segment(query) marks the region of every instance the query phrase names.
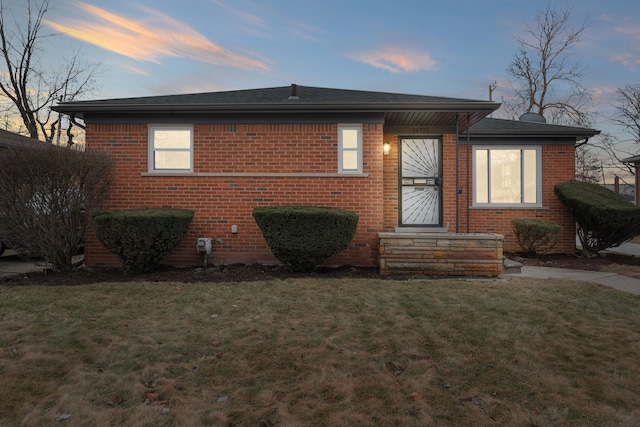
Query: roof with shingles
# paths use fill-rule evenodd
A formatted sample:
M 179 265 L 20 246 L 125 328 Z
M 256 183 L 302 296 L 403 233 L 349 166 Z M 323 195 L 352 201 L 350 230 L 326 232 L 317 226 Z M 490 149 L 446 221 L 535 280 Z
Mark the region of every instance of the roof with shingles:
M 69 102 L 60 104 L 57 108 L 63 111 L 79 108 L 85 108 L 117 106 L 223 106 L 227 107 L 254 106 L 328 105 L 363 106 L 370 105 L 383 106 L 406 105 L 425 106 L 452 105 L 459 106 L 464 105 L 495 109 L 500 105 L 498 103 L 468 99 L 369 91 L 322 88 L 296 85 L 296 99 L 292 98 L 292 86 L 254 89 L 186 94 L 111 99 Z
M 0 148 L 21 148 L 25 147 L 32 148 L 42 148 L 49 147 L 51 144 L 29 137 L 21 135 L 5 130 L 0 129 Z
M 486 118 L 471 126 L 470 131 L 470 135 L 476 137 L 485 136 L 489 137 L 510 136 L 533 136 L 537 137 L 546 136 L 561 136 L 581 138 L 588 138 L 596 135 L 601 132 L 595 129 L 551 124 L 545 123 L 500 119 L 490 118 Z
M 622 163 L 640 163 L 640 155 L 635 156 L 629 157 L 628 157 L 621 160 Z
M 465 122 L 467 113 L 472 124 L 499 108 L 500 104 L 494 102 L 468 99 L 369 91 L 323 88 L 307 86 L 292 85 L 269 88 L 158 96 L 66 102 L 52 108 L 56 111 L 82 118 L 113 114 L 178 114 L 183 116 L 189 114 L 247 114 L 251 115 L 264 114 L 329 114 L 336 113 L 359 114 L 382 114 L 387 125 L 453 125 L 458 120 Z

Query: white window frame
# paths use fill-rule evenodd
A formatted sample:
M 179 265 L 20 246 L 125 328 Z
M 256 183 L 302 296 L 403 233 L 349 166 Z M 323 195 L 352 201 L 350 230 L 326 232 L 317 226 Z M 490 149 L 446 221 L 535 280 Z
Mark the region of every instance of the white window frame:
M 363 170 L 363 129 L 361 124 L 338 124 L 338 173 L 343 174 L 361 174 Z M 357 130 L 357 148 L 344 148 L 343 133 L 346 130 Z M 345 152 L 357 152 L 357 169 L 343 169 L 343 157 Z
M 542 207 L 542 151 L 541 146 L 527 146 L 487 145 L 483 146 L 473 146 L 473 207 L 494 207 L 517 208 L 533 208 Z M 524 175 L 522 171 L 524 166 L 522 150 L 535 150 L 536 154 L 536 203 L 495 203 L 491 202 L 491 176 L 490 151 L 500 151 L 502 150 L 516 150 L 521 152 L 520 158 L 521 164 L 521 174 Z M 488 176 L 486 177 L 487 183 L 488 203 L 477 203 L 477 197 L 478 193 L 477 188 L 477 176 L 478 172 L 476 156 L 478 151 L 489 151 L 488 159 L 487 172 Z M 520 199 L 523 197 L 525 180 L 521 177 Z
M 156 124 L 148 126 L 148 171 L 155 173 L 186 173 L 193 172 L 194 164 L 193 146 L 194 146 L 193 140 L 194 130 L 192 125 L 173 125 Z M 161 130 L 165 131 L 169 130 L 184 131 L 188 131 L 190 139 L 189 144 L 189 148 L 163 148 L 157 149 L 154 144 L 154 136 L 156 130 Z M 155 167 L 155 152 L 170 152 L 172 151 L 179 152 L 189 152 L 189 168 L 171 169 L 163 169 Z

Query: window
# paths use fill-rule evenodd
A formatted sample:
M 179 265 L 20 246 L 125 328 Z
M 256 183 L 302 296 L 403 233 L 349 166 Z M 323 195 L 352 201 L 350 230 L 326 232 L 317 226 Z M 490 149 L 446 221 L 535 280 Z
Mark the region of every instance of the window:
M 189 126 L 149 126 L 149 171 L 154 172 L 188 172 L 192 171 L 193 165 L 193 127 Z
M 338 125 L 338 172 L 347 174 L 350 173 L 362 173 L 362 125 Z
M 525 148 L 519 147 L 474 147 L 473 153 L 474 165 L 474 205 L 478 206 L 489 205 L 518 206 L 541 206 L 541 172 L 540 147 L 529 147 Z

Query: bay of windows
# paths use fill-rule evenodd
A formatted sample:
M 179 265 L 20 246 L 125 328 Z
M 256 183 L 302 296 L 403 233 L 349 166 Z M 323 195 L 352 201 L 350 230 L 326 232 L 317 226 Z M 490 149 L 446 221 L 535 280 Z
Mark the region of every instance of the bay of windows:
M 541 206 L 541 170 L 540 147 L 474 147 L 473 151 L 474 171 L 474 206 L 480 206 L 537 206 Z

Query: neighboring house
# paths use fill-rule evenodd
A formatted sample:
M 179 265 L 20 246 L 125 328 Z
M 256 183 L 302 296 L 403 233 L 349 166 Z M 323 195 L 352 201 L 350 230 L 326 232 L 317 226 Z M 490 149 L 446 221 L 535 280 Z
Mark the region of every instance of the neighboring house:
M 50 148 L 51 144 L 38 140 L 34 138 L 24 136 L 5 130 L 0 130 L 0 149 L 15 148 Z
M 635 185 L 634 185 L 636 189 L 640 188 L 640 155 L 638 156 L 634 156 L 626 158 L 621 160 L 621 162 L 626 164 L 633 165 L 634 169 Z M 635 191 L 635 201 L 636 205 L 640 206 L 640 191 Z
M 498 103 L 465 99 L 293 86 L 209 93 L 61 103 L 55 110 L 84 119 L 86 126 L 86 144 L 88 150 L 109 152 L 115 163 L 115 180 L 108 209 L 170 207 L 194 209 L 195 217 L 185 239 L 166 261 L 174 265 L 195 265 L 203 261 L 194 249 L 198 236 L 223 240 L 214 247 L 213 263 L 271 263 L 276 262 L 251 214 L 256 206 L 296 204 L 333 206 L 354 211 L 360 218 L 357 233 L 350 247 L 327 263 L 377 266 L 379 253 L 379 233 L 405 232 L 494 233 L 504 235 L 504 250 L 517 251 L 510 220 L 524 217 L 558 222 L 564 227 L 557 251 L 574 252 L 575 230 L 570 214 L 553 194 L 553 185 L 574 178 L 574 151 L 576 142 L 597 134 L 597 130 L 548 125 L 544 123 L 490 119 L 484 118 L 500 107 Z M 117 260 L 90 235 L 86 237 L 85 258 L 88 265 L 117 265 Z
M 636 204 L 636 199 L 635 184 L 619 183 L 615 184 L 604 184 L 603 187 L 622 195 L 626 199 L 631 202 Z M 614 179 L 618 179 L 617 177 Z

